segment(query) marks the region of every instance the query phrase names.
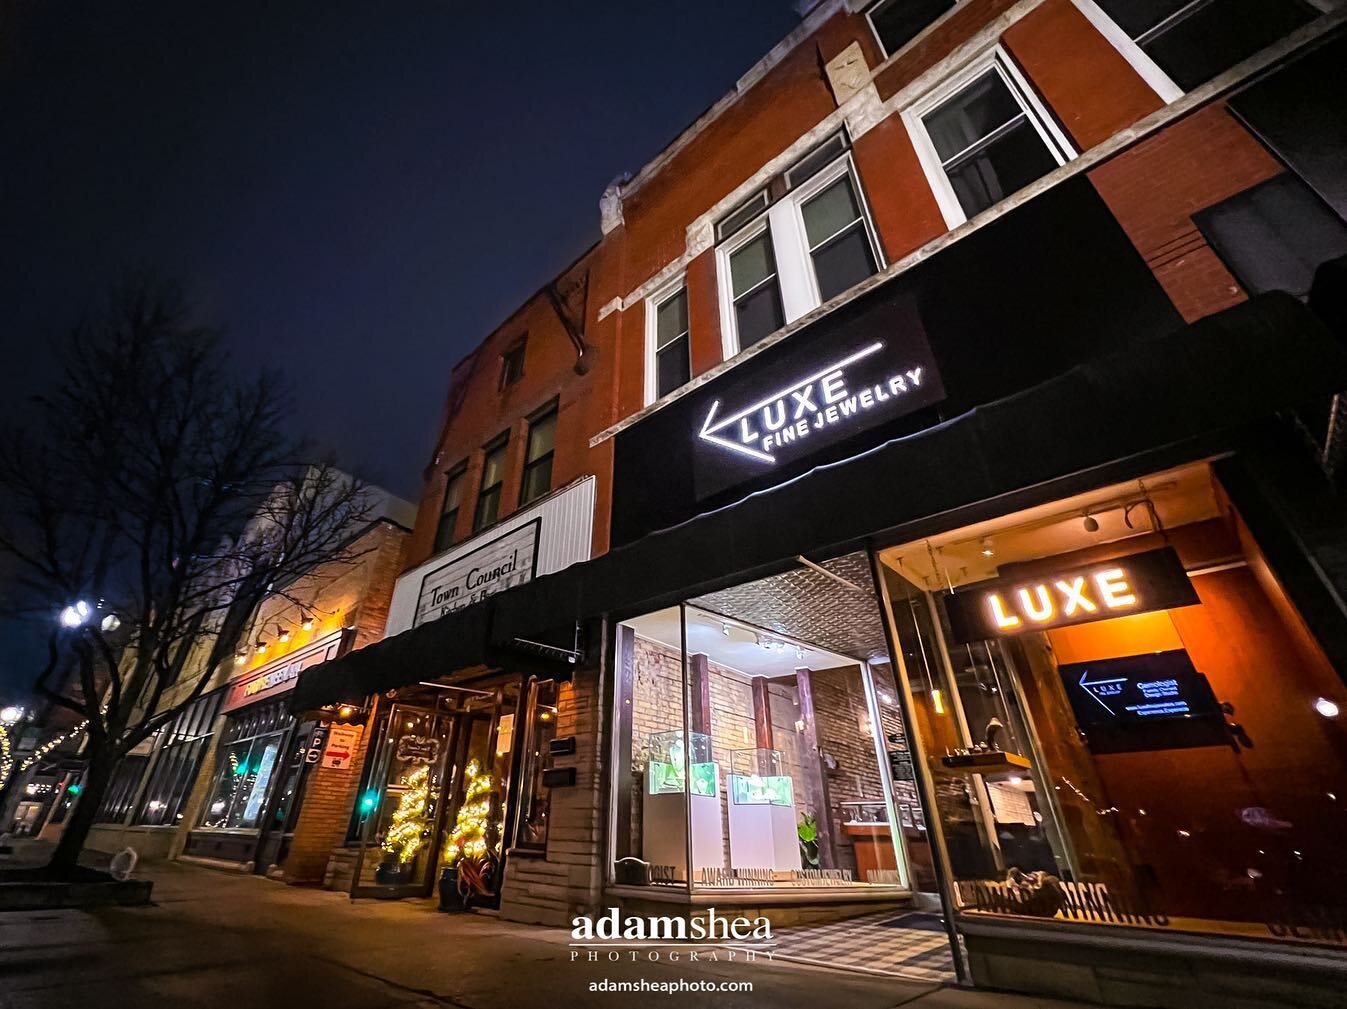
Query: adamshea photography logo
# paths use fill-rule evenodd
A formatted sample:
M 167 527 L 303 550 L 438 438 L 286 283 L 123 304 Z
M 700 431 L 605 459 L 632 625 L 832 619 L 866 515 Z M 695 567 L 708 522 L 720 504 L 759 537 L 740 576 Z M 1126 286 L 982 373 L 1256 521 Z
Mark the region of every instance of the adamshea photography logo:
M 751 963 L 760 958 L 771 960 L 775 947 L 770 920 L 764 917 L 726 916 L 713 907 L 690 917 L 625 915 L 617 908 L 610 906 L 602 916 L 578 916 L 571 921 L 570 962 L 598 963 L 639 962 L 680 964 L 740 962 Z

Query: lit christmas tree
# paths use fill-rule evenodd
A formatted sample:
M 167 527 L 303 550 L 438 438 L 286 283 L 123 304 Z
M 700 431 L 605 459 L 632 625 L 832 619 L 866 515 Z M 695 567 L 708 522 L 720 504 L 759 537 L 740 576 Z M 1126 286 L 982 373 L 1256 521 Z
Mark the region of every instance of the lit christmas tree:
M 430 779 L 428 766 L 419 766 L 408 779 L 407 787 L 392 815 L 392 820 L 385 837 L 383 848 L 395 856 L 402 863 L 410 862 L 425 842 L 427 823 L 424 815 L 428 800 Z
M 454 828 L 446 839 L 444 858 L 447 864 L 454 865 L 460 858 L 479 859 L 484 858 L 488 852 L 486 837 L 491 804 L 490 793 L 492 783 L 490 775 L 483 774 L 477 760 L 467 763 L 466 772 L 467 785 L 463 802 L 459 810 Z

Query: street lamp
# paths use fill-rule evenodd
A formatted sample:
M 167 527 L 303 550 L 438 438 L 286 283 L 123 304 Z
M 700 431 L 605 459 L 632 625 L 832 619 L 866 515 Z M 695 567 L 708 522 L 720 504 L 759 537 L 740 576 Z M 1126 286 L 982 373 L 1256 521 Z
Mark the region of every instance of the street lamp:
M 62 626 L 68 629 L 73 629 L 83 625 L 93 610 L 87 601 L 80 600 L 65 607 L 60 611 L 59 620 Z
M 0 724 L 7 726 L 12 726 L 22 719 L 25 713 L 22 707 L 15 705 L 9 705 L 0 710 Z

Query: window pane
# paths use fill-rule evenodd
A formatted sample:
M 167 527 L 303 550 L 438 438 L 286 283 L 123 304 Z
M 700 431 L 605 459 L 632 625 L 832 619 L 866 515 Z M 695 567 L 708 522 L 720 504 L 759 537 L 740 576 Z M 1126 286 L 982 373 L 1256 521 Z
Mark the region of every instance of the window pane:
M 1299 0 L 1215 0 L 1144 41 L 1142 48 L 1180 87 L 1188 90 L 1208 80 L 1313 19 L 1319 13 Z
M 465 473 L 461 470 L 449 476 L 447 480 L 442 511 L 447 512 L 453 511 L 460 507 L 464 483 Z
M 826 302 L 833 297 L 849 289 L 875 272 L 876 266 L 868 238 L 862 225 L 857 224 L 852 230 L 828 243 L 813 253 L 813 259 L 821 300 Z
M 553 452 L 557 414 L 555 410 L 539 418 L 530 425 L 526 458 L 526 462 L 533 463 L 542 456 Z
M 690 367 L 687 338 L 682 338 L 658 350 L 656 357 L 657 383 L 657 396 L 662 397 L 690 381 Z
M 730 256 L 730 262 L 733 292 L 736 297 L 752 288 L 775 273 L 775 269 L 770 246 L 770 233 L 765 231 L 761 235 L 741 247 Z
M 991 69 L 944 104 L 923 118 L 923 122 L 942 162 L 946 161 L 1024 112 L 996 70 Z
M 551 482 L 553 458 L 550 454 L 542 459 L 529 465 L 525 470 L 523 478 L 523 488 L 521 496 L 521 504 L 526 504 L 541 497 L 551 490 Z
M 498 484 L 491 489 L 483 492 L 479 497 L 477 511 L 474 522 L 474 531 L 479 530 L 495 522 L 499 511 L 500 485 Z
M 485 490 L 496 485 L 503 481 L 506 452 L 506 444 L 501 445 L 486 454 L 483 467 L 482 486 Z
M 1057 163 L 1032 125 L 1026 121 L 1000 137 L 976 156 L 948 173 L 962 208 L 970 218 L 1057 167 Z
M 1099 5 L 1119 27 L 1134 39 L 1153 28 L 1170 16 L 1189 4 L 1192 0 L 1099 0 Z
M 795 188 L 812 177 L 846 152 L 846 143 L 841 135 L 836 135 L 805 157 L 786 173 L 787 183 L 790 188 Z
M 756 291 L 737 302 L 735 306 L 739 347 L 743 349 L 784 326 L 784 316 L 777 286 L 774 282 L 764 285 Z
M 660 349 L 688 332 L 687 304 L 686 291 L 682 290 L 659 305 L 657 309 L 656 328 L 656 347 Z
M 454 539 L 458 513 L 457 508 L 455 510 L 443 513 L 437 526 L 435 541 L 435 548 L 436 552 L 442 551 L 452 544 Z
M 849 176 L 843 176 L 803 205 L 802 212 L 809 246 L 812 250 L 860 218 L 861 214 Z
M 891 55 L 899 50 L 936 19 L 955 5 L 955 0 L 889 0 L 876 6 L 869 14 L 886 53 Z

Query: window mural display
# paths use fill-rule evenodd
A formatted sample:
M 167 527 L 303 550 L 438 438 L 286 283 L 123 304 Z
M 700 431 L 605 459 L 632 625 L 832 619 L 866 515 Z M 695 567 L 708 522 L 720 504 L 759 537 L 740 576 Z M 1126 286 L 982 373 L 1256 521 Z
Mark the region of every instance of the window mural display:
M 1341 684 L 1210 465 L 1194 464 L 880 552 L 880 568 L 912 705 L 962 915 L 1003 915 L 1340 944 L 1347 883 L 1336 840 L 1347 828 L 1347 782 L 1341 777 L 1347 739 L 1337 713 L 1347 700 Z

